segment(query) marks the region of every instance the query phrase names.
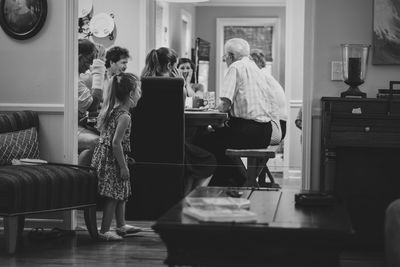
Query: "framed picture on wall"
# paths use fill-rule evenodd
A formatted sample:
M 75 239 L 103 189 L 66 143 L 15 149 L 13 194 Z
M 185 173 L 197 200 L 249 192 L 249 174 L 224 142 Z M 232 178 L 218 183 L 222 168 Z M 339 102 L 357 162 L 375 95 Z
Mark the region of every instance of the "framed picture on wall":
M 400 2 L 397 0 L 374 0 L 374 12 L 373 35 L 373 53 L 372 64 L 400 64 Z
M 22 40 L 30 38 L 36 35 L 40 30 L 43 26 L 46 19 L 47 13 L 47 0 L 0 0 L 0 25 L 5 32 L 10 36 L 16 39 L 20 39 Z

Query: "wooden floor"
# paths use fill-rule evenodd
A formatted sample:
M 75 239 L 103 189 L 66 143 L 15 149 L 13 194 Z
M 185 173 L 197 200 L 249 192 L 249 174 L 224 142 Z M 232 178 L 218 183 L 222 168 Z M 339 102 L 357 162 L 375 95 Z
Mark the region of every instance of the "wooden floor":
M 1 246 L 0 247 L 0 266 L 101 266 L 135 266 L 139 267 L 152 266 L 164 266 L 163 261 L 166 257 L 166 249 L 157 234 L 149 229 L 153 222 L 133 222 L 135 225 L 147 228 L 147 230 L 129 237 L 124 238 L 122 242 L 101 242 L 92 240 L 84 227 L 82 220 L 82 216 L 78 213 L 78 229 L 73 236 L 49 237 L 45 239 L 38 239 L 38 236 L 25 231 L 23 238 L 23 246 L 19 248 L 14 256 L 8 256 L 5 252 L 3 235 L 0 235 Z M 46 236 L 51 230 L 45 230 L 42 236 Z

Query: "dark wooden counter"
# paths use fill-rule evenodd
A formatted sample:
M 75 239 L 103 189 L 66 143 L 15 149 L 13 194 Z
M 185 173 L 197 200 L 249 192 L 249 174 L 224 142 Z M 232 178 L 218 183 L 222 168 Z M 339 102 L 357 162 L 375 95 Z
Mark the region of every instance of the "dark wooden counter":
M 168 256 L 165 262 L 168 266 L 181 265 L 250 266 L 266 266 L 270 264 L 274 266 L 339 266 L 339 254 L 346 241 L 352 233 L 352 228 L 346 211 L 340 203 L 326 207 L 296 207 L 294 201 L 295 191 L 277 191 L 255 190 L 241 188 L 242 196 L 251 200 L 250 210 L 257 214 L 257 223 L 208 223 L 200 222 L 182 213 L 185 204 L 183 200 L 159 219 L 153 227 L 167 246 Z M 232 188 L 214 187 L 201 187 L 192 192 L 189 196 L 227 196 L 227 191 Z
M 223 113 L 216 111 L 185 111 L 185 125 L 188 126 L 209 126 L 207 125 L 217 126 L 222 124 L 228 119 L 228 115 L 227 113 Z

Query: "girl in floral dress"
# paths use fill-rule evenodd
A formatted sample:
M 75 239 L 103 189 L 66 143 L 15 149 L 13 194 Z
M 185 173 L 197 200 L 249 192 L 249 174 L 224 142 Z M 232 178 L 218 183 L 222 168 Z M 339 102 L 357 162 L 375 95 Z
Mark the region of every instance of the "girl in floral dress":
M 128 152 L 130 152 L 130 139 L 131 121 L 129 109 L 135 106 L 140 96 L 140 92 L 138 79 L 134 74 L 128 73 L 122 73 L 113 77 L 110 86 L 110 93 L 104 101 L 104 104 L 98 118 L 98 122 L 97 126 L 101 134 L 99 141 L 95 148 L 91 164 L 96 169 L 98 178 L 98 193 L 106 199 L 105 201 L 101 229 L 99 235 L 100 239 L 114 241 L 121 240 L 125 234 L 139 232 L 140 228 L 126 224 L 125 219 L 125 205 L 128 198 L 131 194 L 130 175 L 128 167 Z M 111 223 L 115 213 L 116 219 L 116 232 L 110 231 Z

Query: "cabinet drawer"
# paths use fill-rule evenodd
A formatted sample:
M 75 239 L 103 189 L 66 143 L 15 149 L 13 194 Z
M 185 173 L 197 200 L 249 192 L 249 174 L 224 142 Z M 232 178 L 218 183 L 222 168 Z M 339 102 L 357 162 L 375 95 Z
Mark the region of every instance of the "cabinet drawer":
M 376 117 L 374 118 L 362 116 L 332 116 L 328 131 L 329 132 L 351 132 L 390 133 L 395 133 L 400 134 L 400 118 L 386 117 Z
M 349 131 L 347 132 L 331 132 L 329 138 L 325 140 L 326 142 L 326 147 L 386 147 L 391 148 L 396 147 L 400 147 L 400 133 L 387 133 L 365 132 L 359 131 L 355 132 Z
M 390 108 L 391 114 L 398 115 L 400 115 L 400 101 L 393 101 L 390 106 Z
M 389 106 L 387 102 L 377 102 L 349 101 L 344 102 L 334 102 L 326 103 L 328 106 L 326 111 L 332 114 L 338 114 L 336 113 L 343 114 L 378 114 L 387 115 Z

